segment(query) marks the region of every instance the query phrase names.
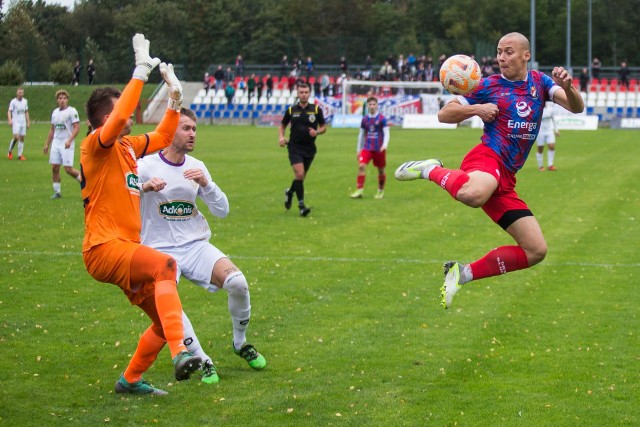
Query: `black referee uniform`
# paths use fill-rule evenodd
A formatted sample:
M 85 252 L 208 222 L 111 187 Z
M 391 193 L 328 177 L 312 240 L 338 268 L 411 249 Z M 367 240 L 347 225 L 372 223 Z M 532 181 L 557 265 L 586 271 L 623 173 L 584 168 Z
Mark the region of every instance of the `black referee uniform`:
M 316 137 L 312 137 L 309 133 L 310 128 L 317 130 L 321 126 L 325 124 L 325 121 L 322 109 L 317 104 L 307 104 L 305 108 L 298 103 L 289 107 L 286 111 L 281 123 L 284 129 L 291 124 L 290 137 L 287 146 L 290 163 L 291 165 L 303 163 L 305 174 L 309 169 L 317 152 L 317 148 L 315 143 Z M 303 182 L 298 180 L 294 180 L 290 189 L 286 190 L 286 198 L 285 205 L 288 209 L 291 204 L 291 199 L 294 192 L 298 198 L 301 215 L 306 216 L 309 210 L 304 204 L 304 189 Z

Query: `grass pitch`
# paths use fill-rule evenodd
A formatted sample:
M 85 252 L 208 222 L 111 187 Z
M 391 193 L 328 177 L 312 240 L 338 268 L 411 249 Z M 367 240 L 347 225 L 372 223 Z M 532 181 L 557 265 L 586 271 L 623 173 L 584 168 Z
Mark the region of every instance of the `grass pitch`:
M 182 301 L 207 351 L 214 357 L 222 380 L 218 385 L 173 381 L 169 350 L 164 350 L 144 378 L 171 393 L 164 397 L 115 396 L 112 388 L 148 322 L 114 285 L 98 283 L 87 275 L 80 255 L 84 216 L 77 183 L 63 175 L 61 200 L 51 200 L 50 166 L 41 151 L 49 126 L 36 124 L 27 135 L 26 162 L 2 160 L 2 244 L 0 258 L 0 423 L 10 425 L 345 425 L 574 426 L 639 425 L 639 279 L 640 145 L 635 131 L 563 132 L 557 143 L 556 172 L 538 172 L 533 154 L 519 175 L 518 192 L 538 217 L 549 245 L 548 259 L 534 268 L 471 283 L 456 296 L 452 310 L 442 310 L 437 302 L 444 260 L 472 261 L 498 245 L 511 244 L 510 238 L 481 212 L 461 205 L 431 182 L 395 182 L 392 171 L 403 161 L 439 156 L 447 166 L 457 167 L 465 153 L 478 142 L 479 130 L 392 130 L 388 161 L 388 182 L 384 200 L 374 200 L 375 172 L 369 168 L 363 200 L 350 200 L 356 177 L 356 130 L 331 129 L 318 139 L 319 153 L 306 181 L 306 201 L 313 211 L 307 219 L 283 208 L 283 190 L 293 179 L 285 150 L 278 147 L 276 129 L 200 126 L 195 156 L 203 160 L 230 200 L 231 214 L 223 221 L 208 215 L 213 232 L 212 242 L 232 257 L 250 282 L 253 311 L 249 339 L 269 361 L 265 371 L 253 371 L 231 351 L 231 328 L 224 293 L 211 295 L 183 280 L 179 286 Z M 7 125 L 1 133 L 4 148 L 9 140 Z

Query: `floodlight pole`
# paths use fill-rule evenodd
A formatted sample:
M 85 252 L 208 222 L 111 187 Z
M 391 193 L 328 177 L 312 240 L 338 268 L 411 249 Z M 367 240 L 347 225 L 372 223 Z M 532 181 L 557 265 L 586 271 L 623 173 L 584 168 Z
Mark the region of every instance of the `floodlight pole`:
M 566 64 L 565 69 L 571 74 L 573 74 L 571 64 L 571 0 L 567 0 L 567 10 L 566 33 Z
M 530 3 L 530 48 L 531 56 L 530 69 L 537 69 L 538 67 L 536 61 L 536 40 L 535 21 L 536 17 L 535 8 L 535 0 L 531 0 Z

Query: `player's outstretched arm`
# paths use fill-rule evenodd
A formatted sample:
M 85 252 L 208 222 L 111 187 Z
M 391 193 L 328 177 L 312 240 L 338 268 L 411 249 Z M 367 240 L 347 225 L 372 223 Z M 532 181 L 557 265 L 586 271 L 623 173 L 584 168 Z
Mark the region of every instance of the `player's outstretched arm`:
M 157 58 L 151 58 L 149 54 L 149 42 L 143 35 L 138 33 L 133 37 L 132 42 L 135 55 L 135 60 L 136 66 L 134 70 L 132 78 L 123 91 L 120 97 L 116 102 L 114 108 L 106 122 L 100 131 L 100 140 L 103 145 L 109 146 L 113 144 L 120 133 L 133 113 L 136 107 L 140 97 L 144 83 L 146 82 L 150 73 L 161 61 Z
M 485 122 L 491 122 L 496 119 L 499 111 L 497 105 L 490 103 L 485 104 L 463 105 L 458 100 L 453 100 L 444 106 L 438 113 L 438 120 L 442 123 L 458 123 L 477 115 Z

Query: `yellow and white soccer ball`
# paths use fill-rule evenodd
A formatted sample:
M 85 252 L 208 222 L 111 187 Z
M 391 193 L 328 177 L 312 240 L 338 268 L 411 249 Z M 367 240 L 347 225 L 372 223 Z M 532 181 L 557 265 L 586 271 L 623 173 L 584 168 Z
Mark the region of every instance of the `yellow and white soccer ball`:
M 481 72 L 478 63 L 472 58 L 466 55 L 457 54 L 450 57 L 445 60 L 440 69 L 439 75 L 440 81 L 444 88 L 450 93 L 460 95 L 465 95 L 474 90 L 478 85 L 481 79 Z

